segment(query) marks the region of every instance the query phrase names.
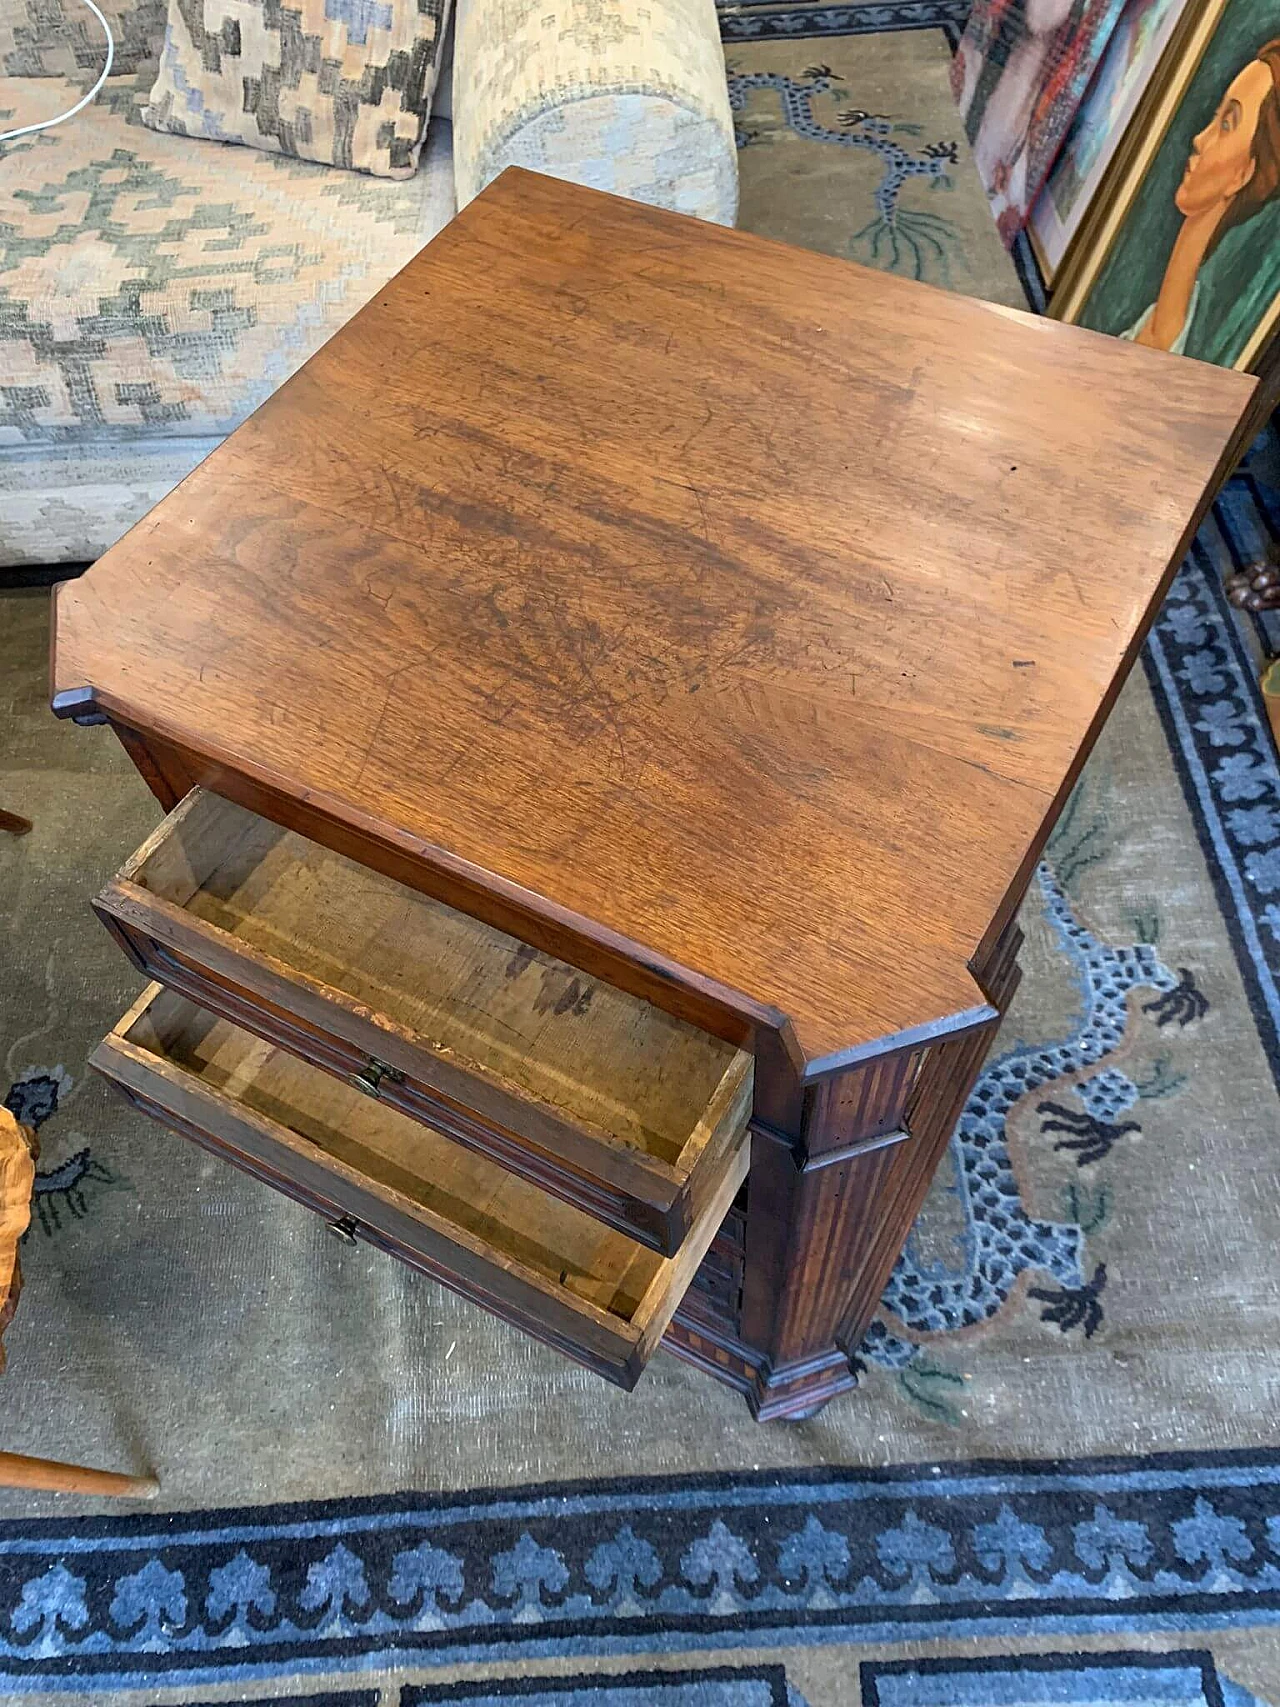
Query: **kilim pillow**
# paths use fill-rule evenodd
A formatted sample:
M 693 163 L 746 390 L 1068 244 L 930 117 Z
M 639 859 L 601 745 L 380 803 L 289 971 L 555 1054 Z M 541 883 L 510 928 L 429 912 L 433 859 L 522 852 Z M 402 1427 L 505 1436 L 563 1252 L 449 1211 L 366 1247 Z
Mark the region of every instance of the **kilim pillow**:
M 409 177 L 414 172 L 424 138 L 449 0 L 298 0 L 295 8 L 278 0 L 170 0 L 161 66 L 141 119 L 153 130 L 236 143 L 391 178 Z

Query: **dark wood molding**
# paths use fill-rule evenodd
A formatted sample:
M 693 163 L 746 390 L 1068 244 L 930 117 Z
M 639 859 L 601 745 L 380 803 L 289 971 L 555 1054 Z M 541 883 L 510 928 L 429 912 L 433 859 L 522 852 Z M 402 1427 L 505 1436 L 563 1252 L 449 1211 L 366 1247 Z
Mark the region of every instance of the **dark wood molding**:
M 995 1019 L 963 1036 L 897 1059 L 897 1072 L 864 1070 L 810 1092 L 802 1146 L 755 1122 L 748 1189 L 742 1290 L 726 1304 L 717 1276 L 705 1284 L 700 1270 L 664 1341 L 673 1352 L 743 1392 L 758 1420 L 810 1417 L 835 1395 L 856 1386 L 855 1355 L 879 1304 L 888 1275 L 910 1228 L 995 1034 Z M 1023 936 L 1016 924 L 1007 928 L 977 973 L 995 1016 L 1005 1012 L 1019 982 L 1016 958 Z

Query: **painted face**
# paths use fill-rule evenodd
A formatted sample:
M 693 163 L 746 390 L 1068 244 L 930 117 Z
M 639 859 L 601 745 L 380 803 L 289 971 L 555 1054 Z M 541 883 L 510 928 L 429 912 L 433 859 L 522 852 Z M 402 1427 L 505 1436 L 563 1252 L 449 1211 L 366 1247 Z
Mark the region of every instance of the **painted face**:
M 1262 61 L 1254 60 L 1240 72 L 1226 90 L 1211 122 L 1196 136 L 1186 170 L 1174 200 L 1183 216 L 1192 216 L 1227 204 L 1249 182 L 1257 165 L 1252 152 L 1262 105 L 1274 85 L 1271 71 Z

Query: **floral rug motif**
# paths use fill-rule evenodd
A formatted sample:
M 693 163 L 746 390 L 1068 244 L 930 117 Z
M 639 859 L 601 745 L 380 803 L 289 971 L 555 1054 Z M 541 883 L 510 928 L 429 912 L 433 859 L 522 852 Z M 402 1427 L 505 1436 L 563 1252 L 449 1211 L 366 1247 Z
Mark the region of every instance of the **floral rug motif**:
M 1220 1676 L 1211 1649 L 1187 1652 L 1187 1634 L 1260 1627 L 1274 1638 L 1280 1585 L 1280 1459 L 1257 1453 L 1074 1462 L 905 1467 L 883 1470 L 572 1483 L 479 1497 L 389 1498 L 146 1518 L 89 1519 L 0 1534 L 6 1616 L 0 1626 L 0 1669 L 17 1687 L 75 1676 L 78 1686 L 124 1693 L 179 1681 L 224 1687 L 301 1671 L 339 1677 L 372 1672 L 386 1701 L 506 1700 L 512 1692 L 543 1702 L 805 1703 L 787 1658 L 762 1669 L 722 1663 L 740 1649 L 817 1649 L 946 1640 L 977 1642 L 987 1651 L 924 1661 L 862 1662 L 862 1702 L 1199 1702 L 1245 1707 L 1258 1698 Z M 1126 1644 L 1100 1652 L 1047 1650 L 1014 1657 L 1001 1639 L 1040 1631 L 1055 1638 L 1122 1629 Z M 518 1664 L 630 1655 L 569 1679 L 553 1671 L 516 1681 Z M 498 1662 L 482 1683 L 423 1686 L 407 1677 Z M 995 1681 L 1025 1662 L 1053 1687 L 1008 1694 Z M 635 1658 L 697 1653 L 694 1667 L 637 1670 Z M 941 1695 L 941 1678 L 970 1687 Z M 1169 1647 L 1135 1643 L 1173 1633 Z M 867 1687 L 895 1678 L 886 1696 Z

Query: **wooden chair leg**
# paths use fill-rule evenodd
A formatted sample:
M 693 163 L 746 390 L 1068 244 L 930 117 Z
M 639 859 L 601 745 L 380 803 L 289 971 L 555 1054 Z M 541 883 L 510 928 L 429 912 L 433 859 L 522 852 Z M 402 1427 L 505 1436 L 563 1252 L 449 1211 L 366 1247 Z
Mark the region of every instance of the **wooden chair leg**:
M 9 1109 L 0 1104 L 0 1372 L 5 1367 L 3 1332 L 13 1315 L 22 1288 L 17 1246 L 28 1226 L 38 1144 L 33 1129 L 19 1124 Z M 154 1497 L 159 1485 L 154 1477 L 127 1475 L 8 1452 L 0 1452 L 0 1487 L 139 1498 Z M 10 816 L 0 812 L 0 826 L 11 827 L 4 820 Z
M 17 814 L 0 809 L 0 828 L 17 836 L 25 835 L 34 827 L 31 821 Z
M 25 1489 L 98 1495 L 151 1498 L 158 1492 L 159 1484 L 155 1477 L 129 1475 L 74 1465 L 8 1452 L 0 1452 L 0 1486 Z

